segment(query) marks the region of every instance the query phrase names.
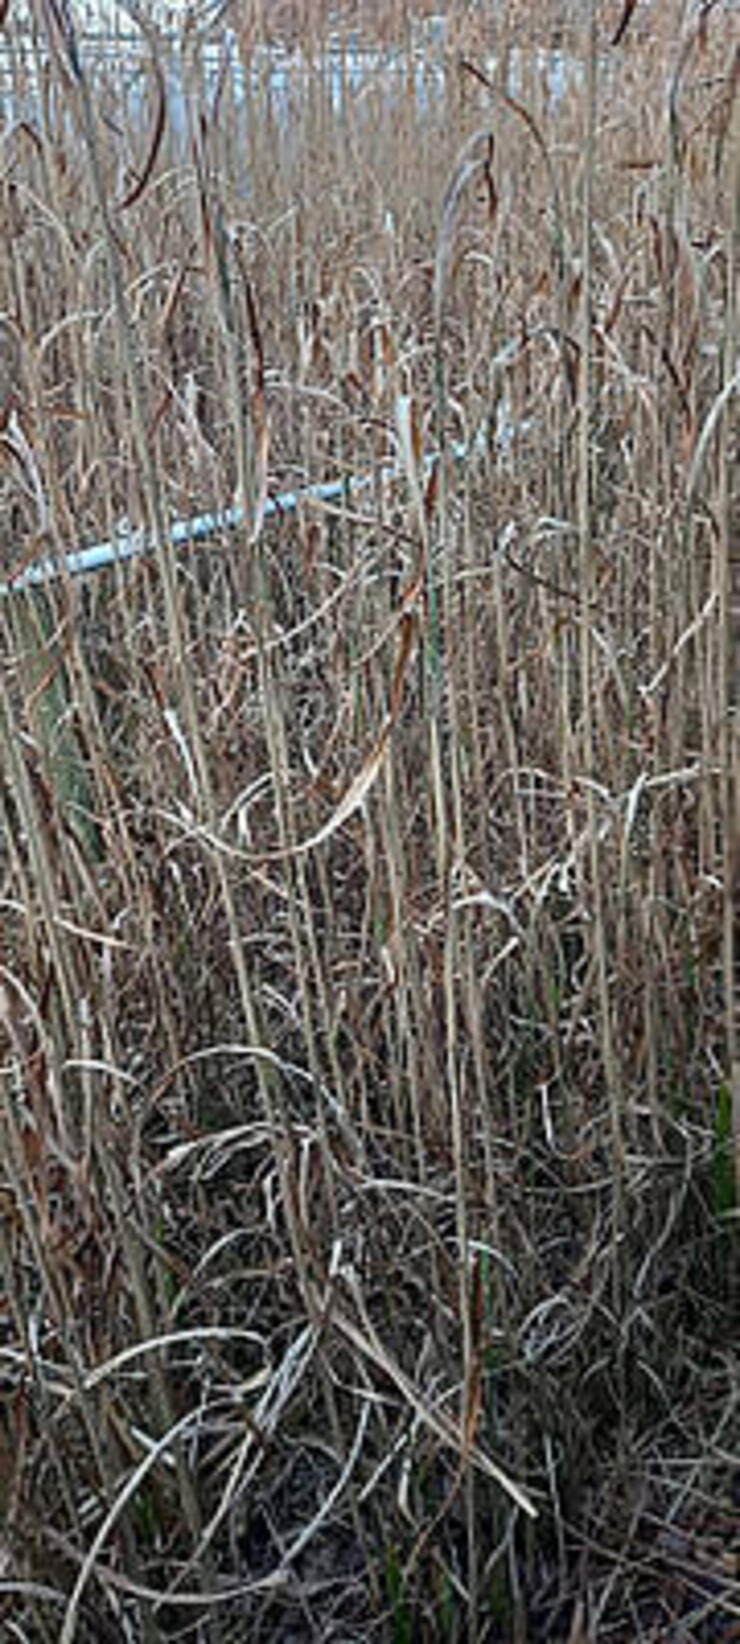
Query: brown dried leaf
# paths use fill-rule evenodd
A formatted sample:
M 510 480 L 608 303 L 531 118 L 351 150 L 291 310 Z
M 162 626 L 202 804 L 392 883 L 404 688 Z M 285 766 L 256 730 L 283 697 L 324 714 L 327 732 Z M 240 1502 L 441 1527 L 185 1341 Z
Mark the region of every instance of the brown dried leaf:
M 402 616 L 400 644 L 395 666 L 391 697 L 390 724 L 395 724 L 401 707 L 405 677 L 412 652 L 415 634 L 415 620 L 412 612 L 408 611 Z
M 439 488 L 440 465 L 439 461 L 435 461 L 432 466 L 428 481 L 426 486 L 424 498 L 424 511 L 427 524 L 431 521 L 436 504 Z
M 261 395 L 256 394 L 254 419 L 256 431 L 256 491 L 255 514 L 251 537 L 252 542 L 256 542 L 262 529 L 268 492 L 268 461 L 270 428 L 268 419 L 265 414 Z
M 629 25 L 631 18 L 636 6 L 636 0 L 626 0 L 621 18 L 617 28 L 612 38 L 611 44 L 614 48 L 619 45 Z
M 392 721 L 387 719 L 375 744 L 332 815 L 324 826 L 315 835 L 295 848 L 297 852 L 305 852 L 325 842 L 342 827 L 364 802 L 380 771 L 389 744 Z
M 123 211 L 128 209 L 141 198 L 152 175 L 164 133 L 166 122 L 166 90 L 163 73 L 156 59 L 152 64 L 157 84 L 158 101 L 151 144 L 141 177 L 127 195 L 118 204 L 116 209 Z

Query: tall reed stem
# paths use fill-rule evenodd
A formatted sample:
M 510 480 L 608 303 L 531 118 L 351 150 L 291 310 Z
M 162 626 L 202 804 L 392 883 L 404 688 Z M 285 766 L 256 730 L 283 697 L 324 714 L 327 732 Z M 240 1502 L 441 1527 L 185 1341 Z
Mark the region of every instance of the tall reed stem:
M 594 440 L 593 397 L 593 326 L 594 292 L 593 273 L 594 193 L 598 106 L 598 29 L 596 0 L 589 0 L 586 54 L 586 100 L 583 157 L 582 248 L 582 299 L 580 352 L 578 450 L 578 510 L 580 589 L 580 642 L 583 769 L 589 847 L 590 885 L 593 913 L 592 940 L 596 966 L 602 1056 L 610 1109 L 614 1182 L 613 1209 L 613 1280 L 615 1311 L 619 1308 L 618 1248 L 623 1219 L 623 1164 L 622 1097 L 618 1065 L 615 1053 L 609 978 L 609 958 L 600 844 L 596 808 L 595 786 L 599 776 L 594 717 L 594 659 L 592 629 L 595 587 L 593 493 L 599 457 Z

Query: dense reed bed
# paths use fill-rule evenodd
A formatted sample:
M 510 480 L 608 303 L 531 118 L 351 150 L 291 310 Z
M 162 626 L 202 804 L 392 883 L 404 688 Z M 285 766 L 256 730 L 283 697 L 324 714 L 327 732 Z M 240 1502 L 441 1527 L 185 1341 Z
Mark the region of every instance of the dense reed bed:
M 0 884 L 1 1618 L 9 1640 L 112 1640 L 729 1640 L 740 1618 L 737 1220 L 740 1099 L 736 973 L 739 809 L 738 20 L 730 5 L 449 6 L 446 27 L 391 3 L 324 18 L 319 8 L 233 5 L 231 57 L 190 26 L 173 43 L 145 22 L 123 57 L 102 64 L 49 3 L 25 31 L 11 1 L 3 22 L 14 92 L 0 137 L 0 581 L 52 556 L 58 579 L 2 597 Z M 82 580 L 64 568 L 69 549 L 143 529 L 152 553 Z M 169 521 L 238 504 L 243 526 L 175 552 Z M 266 516 L 265 499 L 337 479 L 343 494 Z M 271 39 L 292 66 L 276 78 L 263 45 Z M 373 39 L 361 74 L 353 43 L 361 26 Z

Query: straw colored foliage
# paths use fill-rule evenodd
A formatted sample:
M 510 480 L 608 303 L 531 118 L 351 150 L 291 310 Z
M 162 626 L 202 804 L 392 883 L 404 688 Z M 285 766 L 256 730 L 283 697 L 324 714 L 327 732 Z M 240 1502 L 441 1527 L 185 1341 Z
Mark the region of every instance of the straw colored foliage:
M 189 7 L 174 34 L 142 6 L 121 7 L 116 51 L 75 29 L 75 4 L 11 2 L 0 8 L 0 1359 L 0 1629 L 25 1640 L 170 1640 L 730 1640 L 740 1617 L 738 1354 L 740 1162 L 740 418 L 740 53 L 737 5 L 681 2 L 417 5 Z M 85 577 L 68 554 L 101 542 L 128 546 Z

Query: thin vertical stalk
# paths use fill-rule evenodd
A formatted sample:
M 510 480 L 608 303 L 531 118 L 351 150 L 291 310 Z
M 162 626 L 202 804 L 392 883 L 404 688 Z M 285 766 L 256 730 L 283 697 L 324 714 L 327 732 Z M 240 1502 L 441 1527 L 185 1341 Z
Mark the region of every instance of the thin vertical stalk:
M 440 735 L 442 719 L 442 654 L 436 602 L 436 576 L 431 541 L 425 543 L 428 570 L 431 630 L 430 640 L 431 744 L 441 902 L 445 918 L 444 973 L 446 1059 L 452 1151 L 455 1181 L 455 1210 L 458 1251 L 459 1308 L 462 1332 L 463 1386 L 460 1420 L 461 1461 L 464 1466 L 470 1438 L 470 1420 L 474 1397 L 475 1369 L 469 1281 L 469 1239 L 466 1185 L 465 1144 L 463 1124 L 457 988 L 459 965 L 459 936 L 454 901 L 454 866 L 464 864 L 464 838 L 459 758 L 460 735 L 453 640 L 453 546 L 449 530 L 446 461 L 446 388 L 442 325 L 446 263 L 454 227 L 455 196 L 467 174 L 463 166 L 450 189 L 438 243 L 435 298 L 437 426 L 440 473 L 438 505 L 437 557 L 442 569 L 442 599 L 445 635 L 445 692 L 448 708 L 449 776 L 452 792 L 452 842 L 448 818 Z M 467 1530 L 467 1572 L 468 1582 L 467 1637 L 474 1644 L 478 1636 L 478 1564 L 475 1519 L 475 1485 L 472 1468 L 466 1466 L 464 1475 Z
M 593 916 L 593 942 L 597 973 L 602 1058 L 609 1099 L 613 1156 L 613 1275 L 615 1311 L 619 1304 L 618 1243 L 623 1217 L 623 1154 L 621 1090 L 612 1030 L 604 901 L 594 787 L 597 770 L 594 717 L 593 644 L 591 629 L 595 582 L 592 494 L 594 454 L 592 447 L 592 395 L 593 373 L 592 327 L 593 271 L 592 252 L 598 88 L 597 21 L 596 0 L 589 0 L 587 31 L 586 108 L 582 226 L 582 308 L 578 450 L 578 502 L 580 609 L 580 649 L 583 753 Z
M 75 1003 L 79 993 L 73 946 L 66 933 L 60 902 L 57 876 L 50 846 L 49 829 L 42 816 L 16 730 L 13 708 L 3 677 L 0 672 L 0 746 L 3 750 L 3 765 L 9 776 L 15 805 L 26 835 L 28 851 L 43 917 L 56 986 L 61 1006 L 62 1018 L 70 1047 L 78 1045 L 78 1025 Z
M 736 1205 L 740 1203 L 740 645 L 740 492 L 736 481 L 734 492 L 730 488 L 731 449 L 736 446 L 739 423 L 737 373 L 740 332 L 740 95 L 735 91 L 730 128 L 730 202 L 727 241 L 726 320 L 723 353 L 723 409 L 718 436 L 720 543 L 719 590 L 721 645 L 720 650 L 720 699 L 723 707 L 720 736 L 723 834 L 723 964 L 727 1049 L 731 1093 Z M 734 418 L 735 438 L 731 438 L 731 422 Z

